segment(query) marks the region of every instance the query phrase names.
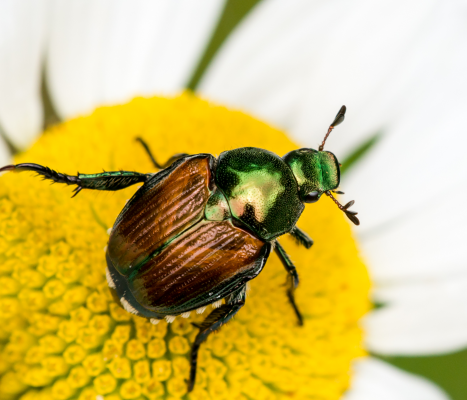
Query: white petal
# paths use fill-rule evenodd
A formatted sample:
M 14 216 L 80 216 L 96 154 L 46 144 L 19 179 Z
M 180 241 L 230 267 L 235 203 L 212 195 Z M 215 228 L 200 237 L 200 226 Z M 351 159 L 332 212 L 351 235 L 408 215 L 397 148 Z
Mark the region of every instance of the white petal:
M 379 354 L 417 355 L 442 353 L 456 350 L 467 346 L 467 272 L 463 275 L 450 277 L 443 280 L 425 280 L 421 282 L 375 287 L 375 300 L 382 302 L 385 306 L 372 312 L 364 319 L 363 324 L 366 335 L 366 344 L 368 349 Z
M 359 194 L 360 199 L 361 217 L 366 223 L 362 225 L 363 229 L 372 229 L 394 219 L 398 216 L 416 209 L 420 203 L 426 203 L 433 198 L 437 200 L 449 191 L 456 190 L 460 187 L 467 171 L 467 164 L 463 150 L 467 145 L 467 138 L 460 128 L 465 124 L 463 116 L 467 105 L 467 78 L 464 73 L 467 68 L 467 53 L 462 51 L 467 35 L 467 25 L 453 15 L 449 25 L 440 23 L 439 29 L 433 29 L 426 41 L 419 44 L 430 51 L 420 50 L 424 55 L 420 59 L 425 65 L 407 88 L 406 95 L 411 101 L 404 100 L 405 111 L 394 118 L 384 131 L 386 137 L 371 153 L 367 160 L 352 171 L 350 178 L 344 182 L 345 188 Z
M 465 270 L 467 255 L 464 242 L 467 235 L 467 211 L 459 200 L 467 196 L 467 165 L 463 151 L 467 146 L 467 137 L 456 130 L 464 123 L 462 113 L 467 107 L 467 101 L 458 98 L 458 104 L 450 104 L 450 109 L 443 109 L 441 104 L 423 104 L 428 115 L 414 111 L 416 115 L 398 122 L 391 133 L 343 182 L 341 186 L 349 194 L 356 197 L 361 225 L 357 230 L 362 248 L 368 259 L 373 278 L 377 283 L 398 281 L 420 277 L 442 276 Z M 449 132 L 448 138 L 443 132 Z
M 0 124 L 4 132 L 16 147 L 25 148 L 37 134 L 41 131 L 43 118 L 40 94 L 40 87 L 42 56 L 46 32 L 46 0 L 5 0 L 0 3 Z
M 433 1 L 381 1 L 361 0 L 349 3 L 337 0 L 322 2 L 299 0 L 285 2 L 276 0 L 260 3 L 231 37 L 208 71 L 200 87 L 202 93 L 227 104 L 245 109 L 287 130 L 303 143 L 313 147 L 319 143 L 340 106 L 345 103 L 349 109 L 344 133 L 336 134 L 330 139 L 329 147 L 338 154 L 380 129 L 399 112 L 407 81 L 417 72 L 410 61 L 415 57 L 420 31 L 433 15 Z
M 433 278 L 447 276 L 465 271 L 467 259 L 465 240 L 467 236 L 467 214 L 459 200 L 465 198 L 467 194 L 465 189 L 455 193 L 457 197 L 449 197 L 450 194 L 440 195 L 440 199 L 434 199 L 430 202 L 396 219 L 391 223 L 369 232 L 360 240 L 360 244 L 363 249 L 371 269 L 372 278 L 377 284 L 401 282 L 410 279 Z M 460 186 L 467 186 L 467 182 L 463 181 Z
M 11 159 L 12 159 L 11 155 L 7 146 L 3 139 L 0 136 L 0 167 L 2 167 L 11 163 Z
M 376 359 L 370 358 L 366 358 L 355 361 L 354 365 L 354 373 L 352 381 L 351 389 L 344 395 L 343 400 L 449 400 L 448 396 L 439 388 L 432 383 L 425 379 L 403 371 L 396 368 Z
M 106 103 L 124 102 L 135 96 L 159 93 L 173 93 L 181 90 L 188 81 L 222 8 L 223 0 L 206 0 L 195 2 L 188 0 L 161 0 L 157 1 L 139 0 L 130 2 L 123 0 L 55 0 L 53 9 L 50 44 L 47 62 L 47 73 L 52 97 L 60 114 L 66 118 L 88 112 L 97 106 Z

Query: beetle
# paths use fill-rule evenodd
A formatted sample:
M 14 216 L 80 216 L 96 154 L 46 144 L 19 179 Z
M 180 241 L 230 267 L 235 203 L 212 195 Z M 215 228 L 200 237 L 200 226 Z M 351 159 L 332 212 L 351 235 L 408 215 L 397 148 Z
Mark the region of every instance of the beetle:
M 354 224 L 358 225 L 357 213 L 349 210 L 354 200 L 343 206 L 332 196 L 340 181 L 340 166 L 334 153 L 323 150 L 326 140 L 333 129 L 345 119 L 346 106 L 341 107 L 318 150 L 303 148 L 289 152 L 282 158 L 271 152 L 260 148 L 246 147 L 223 152 L 217 159 L 210 154 L 176 154 L 163 165 L 159 164 L 144 141 L 138 138 L 159 172 L 146 174 L 127 171 L 119 171 L 88 174 L 66 175 L 41 165 L 29 163 L 4 166 L 0 171 L 33 171 L 52 181 L 75 186 L 73 198 L 83 189 L 116 191 L 138 183 L 143 183 L 120 213 L 111 231 L 106 252 L 107 269 L 106 274 L 109 286 L 126 311 L 149 319 L 154 325 L 164 318 L 170 323 L 179 315 L 186 318 L 194 311 L 202 312 L 210 304 L 215 308 L 201 324 L 196 325 L 199 330 L 191 349 L 191 365 L 188 388 L 191 392 L 195 383 L 198 350 L 209 334 L 218 329 L 235 315 L 245 303 L 247 283 L 261 272 L 270 254 L 274 250 L 288 273 L 287 296 L 301 326 L 304 322 L 294 299 L 294 293 L 299 281 L 297 270 L 276 238 L 287 233 L 293 236 L 303 246 L 310 248 L 313 242 L 307 234 L 296 226 L 305 204 L 317 202 L 323 194 L 329 196 Z

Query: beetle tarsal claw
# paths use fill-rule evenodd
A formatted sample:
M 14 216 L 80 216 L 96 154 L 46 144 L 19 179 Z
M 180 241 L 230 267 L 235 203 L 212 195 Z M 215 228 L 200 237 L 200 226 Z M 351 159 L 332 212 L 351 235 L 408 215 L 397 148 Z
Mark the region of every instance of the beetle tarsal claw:
M 112 277 L 108 268 L 106 268 L 106 279 L 109 287 L 113 289 L 116 289 L 116 285 Z
M 156 325 L 161 321 L 160 319 L 152 318 L 149 320 L 151 324 Z
M 189 317 L 191 313 L 192 312 L 184 312 L 186 313 L 182 313 L 181 316 L 183 318 L 189 318 Z
M 172 323 L 176 318 L 176 316 L 170 315 L 166 315 L 165 318 L 167 322 L 168 323 Z
M 206 306 L 202 307 L 201 307 L 196 310 L 197 315 L 198 314 L 202 314 L 205 310 L 206 308 Z

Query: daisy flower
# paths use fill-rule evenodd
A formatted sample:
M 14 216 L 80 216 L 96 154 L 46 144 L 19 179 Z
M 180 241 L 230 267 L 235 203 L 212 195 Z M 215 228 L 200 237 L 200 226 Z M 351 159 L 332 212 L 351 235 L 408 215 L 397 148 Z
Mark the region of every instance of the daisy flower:
M 273 257 L 253 285 L 245 310 L 207 342 L 200 359 L 199 382 L 189 398 L 262 398 L 385 399 L 447 399 L 446 395 L 430 382 L 401 371 L 372 357 L 363 357 L 366 353 L 410 355 L 435 354 L 465 347 L 467 340 L 467 322 L 461 309 L 465 290 L 465 253 L 462 248 L 467 216 L 449 195 L 440 196 L 433 184 L 463 192 L 463 136 L 457 133 L 466 101 L 464 73 L 467 59 L 461 50 L 466 31 L 462 18 L 465 6 L 459 2 L 346 1 L 264 1 L 255 6 L 224 44 L 196 86 L 202 100 L 184 91 L 222 14 L 223 1 L 141 1 L 4 1 L 0 6 L 0 124 L 5 141 L 0 139 L 0 160 L 6 165 L 10 146 L 25 150 L 43 126 L 42 77 L 59 118 L 70 121 L 49 129 L 32 148 L 16 158 L 15 162 L 39 162 L 69 173 L 78 170 L 121 169 L 148 170 L 152 167 L 132 139 L 144 136 L 162 160 L 179 151 L 218 153 L 227 149 L 249 145 L 267 148 L 281 155 L 299 145 L 316 148 L 341 104 L 350 108 L 344 125 L 328 139 L 327 147 L 342 158 L 373 143 L 365 157 L 346 172 L 341 186 L 358 199 L 361 227 L 354 231 L 370 272 L 373 299 L 386 306 L 368 313 L 359 329 L 357 320 L 368 311 L 369 281 L 346 221 L 326 199 L 308 209 L 298 224 L 310 232 L 318 245 L 310 252 L 284 240 L 302 276 L 298 299 L 305 312 L 305 328 L 296 328 L 281 287 L 284 278 L 278 262 Z M 187 353 L 196 330 L 184 319 L 154 326 L 121 310 L 110 296 L 104 278 L 106 232 L 132 191 L 112 195 L 84 193 L 71 201 L 63 188 L 49 187 L 25 174 L 1 176 L 0 283 L 0 397 L 7 399 L 179 398 L 186 395 Z M 284 137 L 285 130 L 297 143 Z

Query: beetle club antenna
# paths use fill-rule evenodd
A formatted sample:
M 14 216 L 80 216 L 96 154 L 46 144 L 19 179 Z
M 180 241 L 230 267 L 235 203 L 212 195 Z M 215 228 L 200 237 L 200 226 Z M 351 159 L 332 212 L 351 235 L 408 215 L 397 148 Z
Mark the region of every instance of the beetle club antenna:
M 343 211 L 346 215 L 355 225 L 359 225 L 360 223 L 359 219 L 356 217 L 357 213 L 358 212 L 347 210 L 356 202 L 353 200 L 349 202 L 344 206 L 341 205 L 336 198 L 335 199 L 330 190 L 326 191 L 325 190 L 325 194 L 331 198 L 336 204 L 339 208 L 339 209 Z
M 326 134 L 322 143 L 319 147 L 319 151 L 322 151 L 324 147 L 326 141 L 328 137 L 334 128 L 336 126 L 343 122 L 345 117 L 346 107 L 344 104 L 340 109 L 331 125 L 329 127 L 327 134 Z

